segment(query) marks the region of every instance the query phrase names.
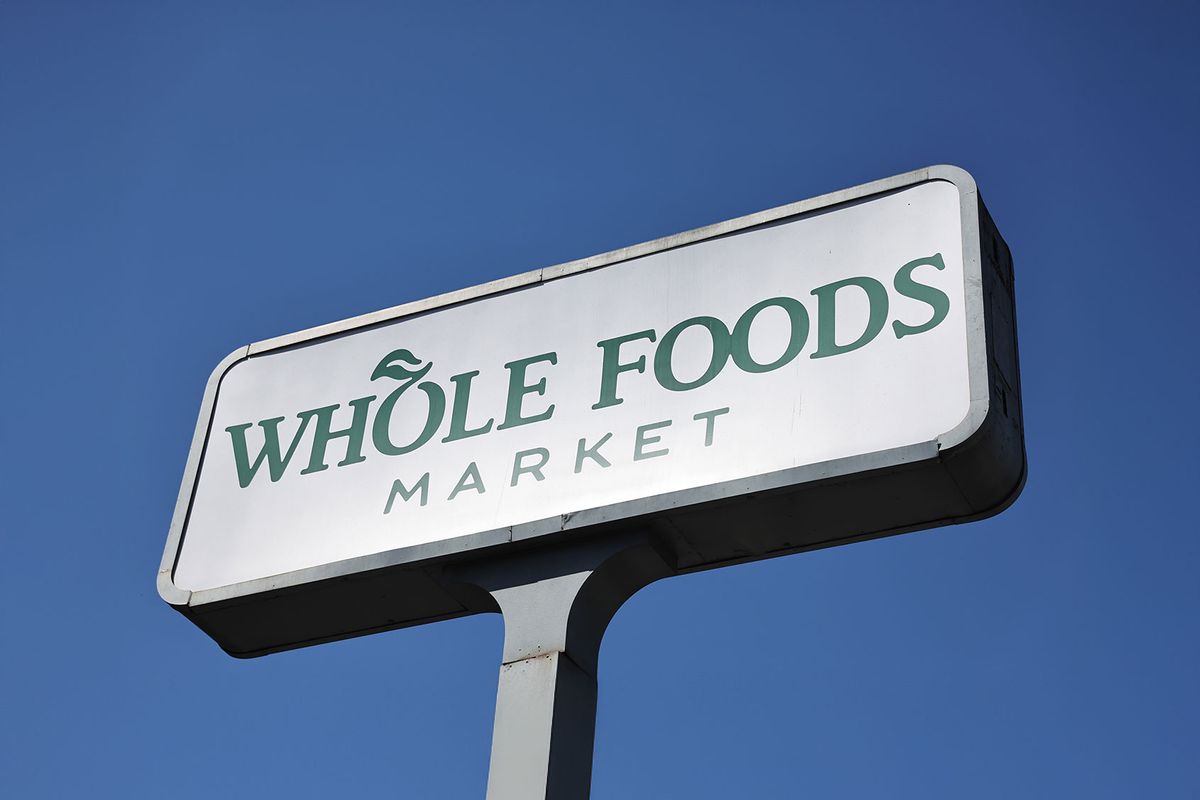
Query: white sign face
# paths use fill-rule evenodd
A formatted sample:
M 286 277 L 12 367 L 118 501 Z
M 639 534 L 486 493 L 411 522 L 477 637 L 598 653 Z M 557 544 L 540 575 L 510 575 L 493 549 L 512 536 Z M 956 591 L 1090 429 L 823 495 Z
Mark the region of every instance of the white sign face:
M 960 189 L 940 179 L 793 219 L 687 245 L 243 360 L 223 376 L 173 583 L 194 592 L 657 495 L 933 440 L 962 423 L 970 408 Z

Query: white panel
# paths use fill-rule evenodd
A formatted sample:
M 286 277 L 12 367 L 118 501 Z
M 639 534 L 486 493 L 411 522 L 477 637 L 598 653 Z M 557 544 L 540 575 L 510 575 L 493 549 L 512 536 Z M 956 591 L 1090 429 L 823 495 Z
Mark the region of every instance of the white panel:
M 254 357 L 235 366 L 222 381 L 175 580 L 180 589 L 200 590 L 620 502 L 934 439 L 957 425 L 968 413 L 969 396 L 959 191 L 949 182 L 935 181 L 832 210 L 671 250 L 288 350 Z M 636 340 L 621 347 L 622 362 L 646 355 L 646 372 L 624 371 L 616 381 L 621 404 L 593 411 L 599 397 L 603 354 L 597 342 L 650 328 L 661 336 L 685 318 L 718 317 L 731 331 L 745 310 L 768 297 L 793 297 L 806 307 L 812 326 L 800 356 L 772 372 L 745 373 L 730 359 L 714 380 L 690 391 L 668 392 L 653 377 L 654 343 Z M 448 408 L 435 437 L 405 456 L 382 456 L 372 445 L 371 427 L 384 399 L 400 383 L 370 376 L 382 357 L 402 347 L 433 367 L 423 379 L 444 388 Z M 229 426 L 256 423 L 246 433 L 251 460 L 263 443 L 260 420 L 284 417 L 278 428 L 285 449 L 300 425 L 297 413 L 335 404 L 333 429 L 351 425 L 351 400 L 372 395 L 360 463 L 339 467 L 348 439 L 330 440 L 324 471 L 300 474 L 309 462 L 316 419 L 311 421 L 281 479 L 272 483 L 264 463 L 246 489 L 239 486 Z M 814 360 L 819 317 L 814 288 L 859 275 L 875 278 L 888 289 L 887 324 L 871 342 L 851 352 Z M 527 417 L 555 405 L 551 419 L 502 430 L 511 360 L 554 351 L 558 362 L 531 365 L 529 382 L 546 377 L 547 394 L 524 397 Z M 947 317 L 927 332 L 896 338 L 893 320 L 916 326 L 931 318 L 931 305 L 898 293 L 893 278 L 905 262 L 940 254 L 946 267 L 918 266 L 913 279 L 944 292 L 951 306 Z M 450 376 L 479 369 L 471 387 L 468 425 L 496 420 L 490 433 L 445 444 L 454 392 Z M 765 310 L 752 329 L 751 352 L 763 362 L 783 352 L 791 332 L 784 312 Z M 694 327 L 679 337 L 672 362 L 680 380 L 697 378 L 708 362 L 712 340 Z M 866 294 L 850 286 L 838 293 L 838 342 L 854 340 L 867 324 Z M 425 421 L 425 395 L 413 385 L 397 401 L 393 433 L 398 444 L 411 440 Z M 550 452 L 541 482 L 527 474 L 511 485 L 515 453 L 535 448 Z M 383 513 L 395 479 L 412 486 L 428 472 L 428 504 L 396 497 L 390 513 Z M 638 426 L 670 420 L 671 425 L 645 432 L 662 438 L 643 449 L 667 454 L 634 461 Z M 611 467 L 587 460 L 576 474 L 577 442 L 593 443 L 612 433 L 600 451 Z M 464 490 L 451 502 L 447 497 L 473 461 L 487 491 Z M 730 411 L 713 419 L 713 441 L 705 446 L 706 421 L 695 415 L 724 407 Z

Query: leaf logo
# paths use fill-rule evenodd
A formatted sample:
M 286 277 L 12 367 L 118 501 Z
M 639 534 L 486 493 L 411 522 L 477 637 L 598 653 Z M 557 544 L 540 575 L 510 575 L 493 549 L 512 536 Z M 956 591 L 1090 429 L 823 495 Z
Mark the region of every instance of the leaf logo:
M 421 379 L 433 366 L 432 362 L 426 363 L 424 367 L 416 370 L 410 369 L 408 365 L 415 367 L 423 362 L 407 349 L 397 349 L 386 355 L 376 366 L 371 376 L 372 381 L 385 377 L 400 381 L 412 382 Z

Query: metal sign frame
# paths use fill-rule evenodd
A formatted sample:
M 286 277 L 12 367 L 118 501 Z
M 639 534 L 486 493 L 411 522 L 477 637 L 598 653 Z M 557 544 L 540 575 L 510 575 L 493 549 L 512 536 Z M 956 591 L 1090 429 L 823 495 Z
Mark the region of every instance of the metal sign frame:
M 1015 326 L 1011 256 L 980 199 L 974 179 L 960 167 L 934 166 L 652 241 L 240 347 L 219 363 L 208 381 L 158 575 L 158 590 L 163 599 L 203 629 L 230 655 L 248 657 L 405 626 L 500 609 L 502 603 L 477 575 L 498 563 L 538 559 L 597 543 L 604 554 L 589 570 L 622 552 L 655 552 L 654 567 L 638 569 L 654 578 L 986 517 L 1005 509 L 1021 491 L 1026 471 Z M 192 593 L 176 586 L 171 578 L 181 549 L 223 376 L 237 363 L 301 345 L 617 264 L 631 259 L 853 203 L 931 181 L 948 181 L 958 189 L 963 240 L 970 411 L 960 425 L 927 442 L 659 495 L 361 557 Z

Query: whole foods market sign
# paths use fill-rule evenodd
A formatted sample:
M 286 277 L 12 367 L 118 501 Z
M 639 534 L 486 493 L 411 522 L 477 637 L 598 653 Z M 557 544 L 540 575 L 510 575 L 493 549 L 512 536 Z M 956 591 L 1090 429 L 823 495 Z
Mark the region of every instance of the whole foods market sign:
M 461 558 L 514 541 L 560 542 L 565 534 L 588 535 L 591 523 L 668 516 L 688 507 L 929 460 L 938 462 L 982 431 L 999 398 L 1019 439 L 1019 414 L 1007 252 L 981 211 L 972 180 L 958 169 L 935 168 L 791 207 L 241 349 L 214 376 L 164 564 L 164 595 L 177 606 L 192 606 L 456 555 Z M 898 520 L 884 529 L 987 513 L 973 498 L 939 520 Z M 1014 493 L 1020 476 L 985 504 L 995 508 Z M 995 292 L 986 290 L 982 270 L 995 260 Z
M 949 182 L 932 182 L 832 214 L 818 215 L 664 252 L 363 332 L 242 362 L 225 375 L 176 580 L 183 589 L 207 589 L 386 550 L 445 539 L 605 505 L 933 439 L 964 420 L 970 404 L 958 192 Z

